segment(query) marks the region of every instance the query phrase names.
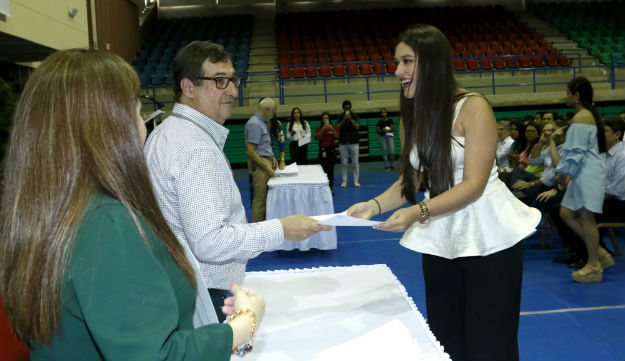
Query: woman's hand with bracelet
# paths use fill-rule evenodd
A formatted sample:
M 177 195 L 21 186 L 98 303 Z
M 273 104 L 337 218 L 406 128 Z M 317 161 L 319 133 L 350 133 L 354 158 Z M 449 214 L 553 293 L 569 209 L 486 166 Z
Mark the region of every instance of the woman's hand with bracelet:
M 232 328 L 233 332 L 233 349 L 239 346 L 247 343 L 251 346 L 253 339 L 260 324 L 264 316 L 265 310 L 265 298 L 254 290 L 242 288 L 236 284 L 232 284 L 230 290 L 234 297 L 234 304 L 233 308 L 234 312 L 228 322 Z
M 403 232 L 405 231 L 421 218 L 421 208 L 418 204 L 410 207 L 402 208 L 393 213 L 387 220 L 380 224 L 374 226 L 375 229 L 386 231 L 395 232 Z

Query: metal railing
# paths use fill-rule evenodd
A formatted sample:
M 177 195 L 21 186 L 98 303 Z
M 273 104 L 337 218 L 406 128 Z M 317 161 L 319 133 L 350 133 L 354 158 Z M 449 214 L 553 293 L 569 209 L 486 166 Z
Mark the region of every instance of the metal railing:
M 322 97 L 327 104 L 329 96 L 366 94 L 367 100 L 371 100 L 372 95 L 383 93 L 399 93 L 400 89 L 390 90 L 378 90 L 369 83 L 374 80 L 384 82 L 388 78 L 395 78 L 394 74 L 351 75 L 324 77 L 319 76 L 299 78 L 279 78 L 279 72 L 257 73 L 253 74 L 259 76 L 264 75 L 277 76 L 276 80 L 252 80 L 244 78 L 238 90 L 238 103 L 240 107 L 244 106 L 246 100 L 257 99 L 257 97 L 245 96 L 246 89 L 254 84 L 267 83 L 278 83 L 278 94 L 264 94 L 270 97 L 278 98 L 281 105 L 285 104 L 286 99 L 302 97 Z M 581 55 L 577 53 L 557 53 L 561 55 L 577 58 L 577 65 L 565 66 L 548 66 L 524 68 L 484 69 L 457 71 L 456 74 L 478 74 L 482 79 L 485 75 L 490 76 L 490 85 L 470 85 L 465 87 L 471 89 L 478 89 L 489 88 L 494 95 L 503 88 L 532 86 L 532 91 L 536 94 L 538 86 L 566 84 L 566 81 L 546 82 L 539 82 L 535 76 L 539 72 L 546 74 L 551 70 L 571 70 L 571 79 L 577 76 L 587 69 L 604 69 L 608 75 L 607 80 L 593 80 L 592 83 L 609 83 L 611 88 L 615 90 L 618 83 L 625 83 L 625 75 L 617 78 L 616 69 L 625 69 L 623 62 L 623 54 L 613 54 L 610 64 L 590 65 L 581 65 Z M 329 92 L 328 87 L 328 81 L 342 80 L 347 80 L 348 85 L 354 79 L 365 79 L 365 90 L 360 90 L 337 92 Z M 315 85 L 320 81 L 323 85 L 322 90 L 313 93 L 297 94 L 288 94 L 286 83 L 311 82 Z M 508 77 L 506 84 L 497 83 L 496 75 L 503 72 L 508 72 L 512 74 L 532 72 L 532 83 L 523 82 L 510 84 Z M 282 65 L 279 67 L 310 66 L 342 64 L 347 67 L 351 64 L 380 63 L 385 64 L 390 60 L 380 60 L 378 61 L 362 61 L 331 63 L 297 64 Z M 508 56 L 472 58 L 458 58 L 461 59 L 506 58 L 520 58 L 525 57 L 529 55 L 506 55 Z M 156 97 L 156 89 L 164 87 L 150 85 L 144 89 L 152 92 L 152 97 Z M 162 103 L 173 103 L 173 101 L 166 101 Z

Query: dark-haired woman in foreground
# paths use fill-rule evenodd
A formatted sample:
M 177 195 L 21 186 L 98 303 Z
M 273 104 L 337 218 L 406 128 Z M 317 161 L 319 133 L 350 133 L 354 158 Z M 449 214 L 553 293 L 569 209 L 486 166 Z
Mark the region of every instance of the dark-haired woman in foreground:
M 196 293 L 194 270 L 185 257 L 183 249 L 167 226 L 153 193 L 142 151 L 146 130 L 140 115 L 139 81 L 132 67 L 118 56 L 108 52 L 74 49 L 53 54 L 32 73 L 17 104 L 6 162 L 1 208 L 0 257 L 0 287 L 11 323 L 20 339 L 29 344 L 32 360 L 229 360 L 233 347 L 248 341 L 264 315 L 264 298 L 256 292 L 233 285 L 235 316 L 226 324 L 211 324 L 194 329 L 193 316 Z
M 492 108 L 482 96 L 458 88 L 454 79 L 450 47 L 446 37 L 431 25 L 418 25 L 407 30 L 399 37 L 394 56 L 399 64 L 395 73 L 402 86 L 400 98 L 401 113 L 400 132 L 402 143 L 400 179 L 382 194 L 367 202 L 355 204 L 347 210 L 349 215 L 368 219 L 374 215 L 396 209 L 409 202 L 411 206 L 399 209 L 375 229 L 404 233 L 400 244 L 423 255 L 422 261 L 425 282 L 428 323 L 453 360 L 519 360 L 517 337 L 520 306 L 523 256 L 521 240 L 534 232 L 541 216 L 539 211 L 526 206 L 516 199 L 499 179 L 494 159 L 497 145 L 496 124 Z M 425 200 L 417 204 L 415 196 L 422 184 L 426 189 Z

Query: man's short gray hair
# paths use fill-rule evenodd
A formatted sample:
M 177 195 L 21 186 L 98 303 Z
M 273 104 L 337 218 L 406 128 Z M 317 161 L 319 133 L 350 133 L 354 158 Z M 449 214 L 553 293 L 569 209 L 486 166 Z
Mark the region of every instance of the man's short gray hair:
M 276 105 L 275 100 L 271 98 L 267 97 L 262 99 L 259 104 L 260 108 L 264 109 L 269 110 L 273 109 Z
M 511 124 L 509 120 L 502 120 L 497 123 L 502 126 L 505 130 L 510 130 L 511 128 Z

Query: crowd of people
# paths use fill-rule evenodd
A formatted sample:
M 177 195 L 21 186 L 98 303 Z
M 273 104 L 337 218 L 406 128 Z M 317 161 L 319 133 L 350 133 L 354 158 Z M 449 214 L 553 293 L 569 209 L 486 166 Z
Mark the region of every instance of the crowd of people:
M 248 165 L 253 185 L 252 222 L 248 224 L 240 193 L 223 150 L 229 131 L 224 127 L 241 82 L 224 47 L 208 41 L 194 41 L 175 55 L 172 64 L 175 103 L 172 113 L 147 137 L 138 99 L 139 81 L 132 67 L 114 53 L 92 50 L 61 50 L 46 60 L 30 75 L 16 108 L 4 175 L 0 237 L 0 287 L 15 334 L 29 346 L 32 359 L 159 359 L 172 360 L 195 359 L 228 360 L 232 353 L 248 353 L 264 316 L 265 298 L 256 291 L 240 288 L 248 260 L 276 247 L 285 239 L 299 241 L 330 228 L 303 214 L 265 220 L 267 181 L 284 165 L 286 139 L 292 159 L 305 164 L 312 131 L 300 108 L 294 108 L 286 125 L 275 120 L 276 101 L 264 97 L 244 128 Z M 346 214 L 365 219 L 394 210 L 376 229 L 403 233 L 400 243 L 411 251 L 422 253 L 428 323 L 453 360 L 518 360 L 518 333 L 523 263 L 522 240 L 535 231 L 542 215 L 535 203 L 558 199 L 549 209 L 582 240 L 586 250 L 583 268 L 571 274 L 574 281 L 595 283 L 615 260 L 599 243 L 594 214 L 623 214 L 623 120 L 601 120 L 592 104 L 592 88 L 586 78 L 575 78 L 567 86 L 567 104 L 576 110 L 565 126 L 556 116 L 523 122 L 497 121 L 486 98 L 461 88 L 455 82 L 449 43 L 441 31 L 431 25 L 417 25 L 400 34 L 395 52 L 400 93 L 402 151 L 398 179 L 382 194 L 349 207 Z M 359 118 L 346 100 L 335 125 L 327 112 L 313 134 L 320 141 L 319 160 L 332 180 L 336 145 L 340 154 L 342 187 L 347 187 L 349 158 L 355 187 L 359 187 Z M 376 128 L 385 149 L 385 170 L 392 170 L 394 125 L 383 108 Z M 422 186 L 426 190 L 424 200 L 417 203 L 416 196 Z M 271 141 L 278 143 L 279 159 L 275 155 Z
M 264 139 L 262 144 L 267 144 L 272 148 L 278 147 L 280 154 L 280 161 L 274 169 L 283 169 L 286 164 L 285 149 L 288 141 L 289 155 L 289 162 L 304 165 L 315 162 L 321 165 L 330 182 L 330 188 L 333 188 L 334 168 L 338 154 L 341 170 L 341 187 L 345 189 L 348 185 L 348 173 L 351 159 L 351 167 L 354 187 L 359 187 L 360 129 L 360 117 L 351 109 L 352 105 L 348 99 L 343 102 L 341 112 L 333 125 L 332 116 L 327 112 L 322 113 L 320 125 L 313 130 L 308 121 L 303 118 L 303 113 L 299 107 L 292 108 L 290 115 L 285 121 L 286 129 L 275 115 L 276 110 L 275 101 L 264 97 L 261 102 L 273 102 L 273 107 L 270 114 L 264 114 L 270 118 L 264 118 L 261 110 L 249 119 L 246 125 L 246 133 L 251 120 L 260 117 L 269 129 L 269 144 Z M 395 159 L 394 125 L 385 108 L 381 108 L 379 120 L 376 125 L 376 129 L 382 150 L 382 159 L 384 163 L 384 171 L 393 171 Z M 313 138 L 319 142 L 318 160 L 308 159 L 308 146 Z M 253 139 L 251 143 L 258 145 L 261 139 Z M 255 157 L 248 149 L 248 157 Z M 272 173 L 267 169 L 266 173 L 269 177 Z M 250 144 L 246 134 L 246 143 Z M 263 153 L 268 153 L 266 146 Z M 262 194 L 267 192 L 261 189 Z M 256 190 L 250 189 L 255 194 Z
M 625 154 L 623 150 L 624 112 L 618 117 L 602 119 L 594 107 L 592 84 L 584 77 L 580 76 L 567 83 L 565 104 L 575 109 L 562 119 L 556 111 L 540 112 L 532 119 L 519 120 L 501 119 L 498 123 L 498 141 L 497 154 L 500 176 L 518 198 L 526 204 L 540 210 L 543 215 L 549 216 L 567 250 L 565 255 L 554 258 L 555 262 L 565 263 L 571 268 L 579 268 L 570 275 L 576 282 L 600 282 L 603 278 L 603 271 L 615 264 L 612 252 L 603 242 L 597 227 L 598 222 L 610 221 L 622 222 L 625 208 Z

